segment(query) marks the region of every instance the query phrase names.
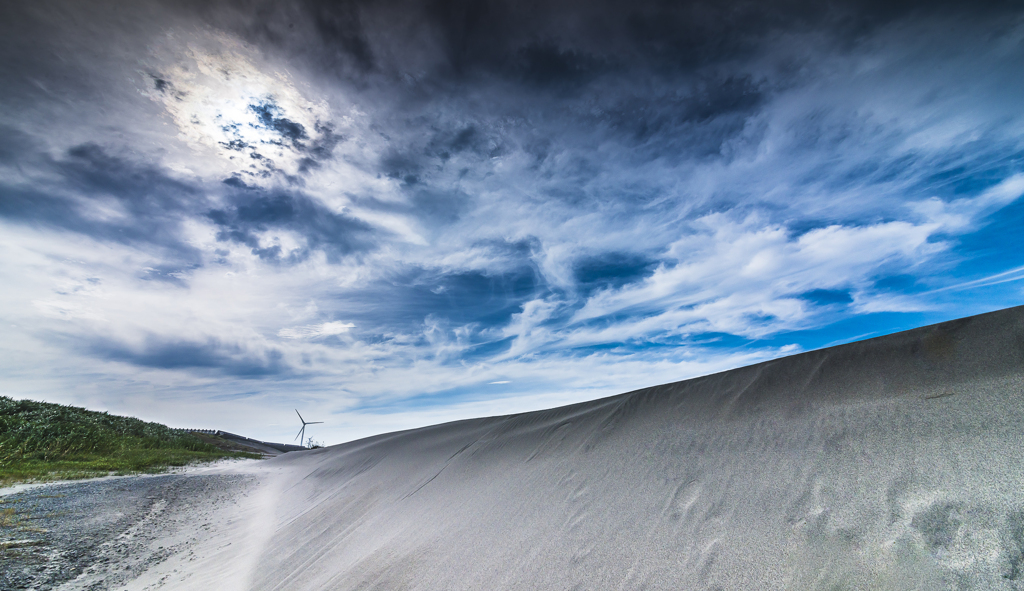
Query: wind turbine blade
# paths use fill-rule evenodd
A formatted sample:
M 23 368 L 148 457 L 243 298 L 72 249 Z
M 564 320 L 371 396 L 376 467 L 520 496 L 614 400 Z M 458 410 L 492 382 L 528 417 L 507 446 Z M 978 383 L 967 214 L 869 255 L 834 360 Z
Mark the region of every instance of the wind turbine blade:
M 305 424 L 305 422 L 303 418 L 302 418 L 300 413 L 299 413 L 296 408 L 295 410 L 301 421 Z
M 314 424 L 323 424 L 323 422 L 308 422 L 307 425 Z
M 299 433 L 298 433 L 296 437 L 293 441 L 298 439 L 302 434 L 304 431 L 304 427 L 303 425 L 303 429 L 301 429 Z

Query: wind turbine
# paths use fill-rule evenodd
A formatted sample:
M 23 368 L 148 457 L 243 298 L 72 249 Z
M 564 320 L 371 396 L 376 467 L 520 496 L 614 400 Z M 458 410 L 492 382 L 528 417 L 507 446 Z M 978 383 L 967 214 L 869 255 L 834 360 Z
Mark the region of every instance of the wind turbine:
M 300 413 L 295 409 L 296 412 L 300 419 L 302 423 L 302 427 L 296 439 L 300 441 L 300 445 L 304 445 L 304 430 L 307 425 L 316 424 L 321 424 L 324 422 L 306 422 L 302 417 Z

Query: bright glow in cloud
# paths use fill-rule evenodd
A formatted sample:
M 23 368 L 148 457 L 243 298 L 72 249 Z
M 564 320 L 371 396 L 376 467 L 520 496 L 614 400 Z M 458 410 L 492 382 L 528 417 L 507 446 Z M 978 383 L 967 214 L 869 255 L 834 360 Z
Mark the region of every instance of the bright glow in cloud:
M 222 169 L 229 174 L 239 174 L 247 182 L 263 182 L 276 171 L 294 176 L 302 171 L 308 152 L 330 136 L 332 116 L 325 100 L 313 101 L 303 96 L 286 73 L 261 71 L 245 54 L 247 47 L 223 34 L 213 37 L 219 49 L 212 51 L 189 46 L 179 64 L 159 73 L 147 72 L 153 86 L 145 94 L 165 107 L 178 129 L 181 137 L 202 154 L 213 153 L 223 158 Z

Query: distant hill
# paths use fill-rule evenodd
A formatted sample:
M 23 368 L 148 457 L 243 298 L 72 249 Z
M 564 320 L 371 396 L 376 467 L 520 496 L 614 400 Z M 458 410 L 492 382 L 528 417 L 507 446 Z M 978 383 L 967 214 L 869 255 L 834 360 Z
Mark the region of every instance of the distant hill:
M 231 457 L 261 457 L 254 454 L 220 448 L 191 434 L 178 431 L 161 424 L 58 404 L 0 397 L 0 486 L 20 481 L 84 478 L 117 473 L 158 472 L 170 467 Z

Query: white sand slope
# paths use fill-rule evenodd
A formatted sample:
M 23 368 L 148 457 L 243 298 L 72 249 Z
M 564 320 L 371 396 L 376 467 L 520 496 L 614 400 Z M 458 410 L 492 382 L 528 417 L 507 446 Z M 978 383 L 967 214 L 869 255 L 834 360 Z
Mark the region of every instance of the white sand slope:
M 264 488 L 278 499 L 257 539 L 245 538 L 246 573 L 232 573 L 232 585 L 260 590 L 380 589 L 469 590 L 524 589 L 1024 589 L 1024 306 L 568 407 L 513 416 L 471 420 L 380 436 L 322 450 L 289 454 L 264 462 L 263 469 L 281 474 Z M 192 575 L 210 585 L 219 561 L 208 561 Z

